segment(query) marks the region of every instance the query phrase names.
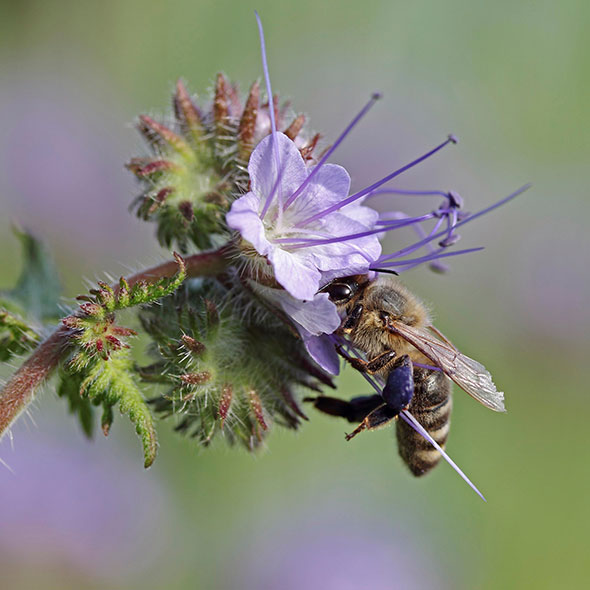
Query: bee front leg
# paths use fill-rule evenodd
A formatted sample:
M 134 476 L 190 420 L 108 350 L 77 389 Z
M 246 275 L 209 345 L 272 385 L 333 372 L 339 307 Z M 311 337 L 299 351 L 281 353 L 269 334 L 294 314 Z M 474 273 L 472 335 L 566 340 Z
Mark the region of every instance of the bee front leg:
M 387 351 L 368 361 L 358 358 L 352 357 L 343 351 L 341 347 L 337 347 L 336 349 L 339 354 L 357 370 L 364 373 L 374 374 L 382 370 L 395 359 L 396 353 L 392 350 Z

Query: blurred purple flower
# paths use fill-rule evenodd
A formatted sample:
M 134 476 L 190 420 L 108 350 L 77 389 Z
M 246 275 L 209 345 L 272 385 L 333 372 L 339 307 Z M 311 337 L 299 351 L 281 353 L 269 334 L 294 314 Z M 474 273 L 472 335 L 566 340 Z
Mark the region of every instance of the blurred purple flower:
M 368 589 L 373 590 L 415 590 L 454 587 L 452 576 L 440 562 L 430 541 L 416 538 L 421 532 L 419 522 L 409 526 L 398 516 L 396 526 L 384 526 L 369 514 L 356 514 L 349 510 L 353 497 L 344 498 L 343 505 L 336 492 L 329 495 L 330 504 L 321 503 L 312 510 L 300 510 L 294 514 L 283 515 L 282 519 L 266 527 L 258 542 L 242 550 L 242 555 L 238 555 L 240 580 L 230 580 L 231 587 L 238 586 L 244 590 L 298 590 L 303 589 L 344 590 Z M 268 516 L 265 522 L 273 522 Z M 345 523 L 342 515 L 347 514 Z
M 100 438 L 94 443 L 73 439 L 64 440 L 58 429 L 64 425 L 58 423 L 53 433 L 44 433 L 34 430 L 21 437 L 17 435 L 14 451 L 9 454 L 7 444 L 2 445 L 2 457 L 14 470 L 13 474 L 0 464 L 0 506 L 10 508 L 1 512 L 0 553 L 32 571 L 43 566 L 48 559 L 56 563 L 61 561 L 69 569 L 84 573 L 91 579 L 133 576 L 158 556 L 165 546 L 170 515 L 167 495 L 158 478 L 146 475 L 126 454 L 105 454 Z

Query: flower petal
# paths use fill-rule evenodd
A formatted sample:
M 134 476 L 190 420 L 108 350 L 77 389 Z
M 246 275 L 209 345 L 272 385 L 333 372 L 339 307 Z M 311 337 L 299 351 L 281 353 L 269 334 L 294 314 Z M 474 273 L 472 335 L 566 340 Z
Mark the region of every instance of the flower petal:
M 301 250 L 294 253 L 288 252 L 278 247 L 274 247 L 268 251 L 268 258 L 273 266 L 276 280 L 282 286 L 295 298 L 303 300 L 312 300 L 319 289 L 320 285 L 321 274 L 309 256 L 302 255 Z
M 347 171 L 341 166 L 333 164 L 324 164 L 314 176 L 309 184 L 295 200 L 290 208 L 293 218 L 302 221 L 322 211 L 328 207 L 344 200 L 349 194 L 351 180 Z
M 272 192 L 277 180 L 277 169 L 273 136 L 268 134 L 257 146 L 252 153 L 248 166 L 248 170 L 251 182 L 251 189 L 260 199 L 260 212 L 268 197 Z M 279 200 L 286 200 L 301 184 L 307 178 L 308 172 L 304 161 L 296 145 L 285 135 L 279 132 L 276 137 L 278 147 L 280 164 L 282 172 L 280 186 L 277 190 Z
M 306 349 L 309 354 L 316 363 L 325 371 L 333 375 L 338 375 L 340 367 L 339 358 L 333 343 L 327 335 L 315 336 L 311 335 L 307 337 L 302 335 Z
M 368 228 L 372 228 L 380 218 L 379 212 L 369 207 L 356 202 L 353 202 L 340 210 L 339 213 L 342 214 Z
M 242 237 L 253 245 L 256 250 L 262 255 L 267 255 L 272 246 L 266 237 L 263 223 L 259 216 L 258 211 L 260 200 L 253 192 L 249 192 L 233 202 L 230 210 L 226 215 L 226 221 L 228 226 L 233 229 L 239 231 Z
M 341 320 L 334 303 L 330 301 L 327 293 L 317 293 L 311 301 L 302 301 L 288 295 L 286 292 L 274 289 L 277 293 L 275 296 L 275 302 L 279 304 L 285 313 L 291 318 L 310 335 L 331 334 L 339 327 Z
M 308 352 L 314 361 L 324 370 L 335 375 L 339 373 L 339 360 L 333 344 L 327 335 L 332 333 L 339 327 L 341 320 L 336 307 L 329 299 L 328 293 L 317 293 L 311 301 L 303 301 L 296 299 L 284 290 L 262 286 L 254 281 L 249 281 L 250 286 L 257 294 L 285 312 L 294 323 L 302 338 Z

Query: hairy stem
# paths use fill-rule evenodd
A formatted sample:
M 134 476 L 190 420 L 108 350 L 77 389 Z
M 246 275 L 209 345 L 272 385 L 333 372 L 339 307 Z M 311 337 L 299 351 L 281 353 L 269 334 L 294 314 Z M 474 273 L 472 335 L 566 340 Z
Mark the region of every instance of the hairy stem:
M 37 388 L 49 378 L 67 352 L 70 344 L 71 330 L 61 325 L 44 341 L 37 348 L 16 372 L 0 392 L 0 439 L 33 399 Z M 187 277 L 214 276 L 223 272 L 227 265 L 228 248 L 224 247 L 216 251 L 189 256 L 185 260 Z M 130 286 L 140 281 L 152 282 L 165 277 L 171 277 L 179 270 L 176 261 L 172 260 L 139 272 L 127 279 Z
M 184 258 L 187 278 L 218 275 L 226 269 L 228 262 L 229 246 L 224 246 L 218 250 L 190 256 Z M 174 260 L 169 260 L 159 265 L 139 272 L 127 278 L 127 281 L 130 287 L 140 281 L 153 282 L 163 278 L 169 278 L 175 275 L 178 270 L 178 263 Z
M 41 343 L 33 353 L 16 372 L 0 393 L 0 438 L 32 400 L 36 390 L 52 373 L 60 359 L 67 349 L 69 330 L 63 326 L 54 331 L 52 335 Z

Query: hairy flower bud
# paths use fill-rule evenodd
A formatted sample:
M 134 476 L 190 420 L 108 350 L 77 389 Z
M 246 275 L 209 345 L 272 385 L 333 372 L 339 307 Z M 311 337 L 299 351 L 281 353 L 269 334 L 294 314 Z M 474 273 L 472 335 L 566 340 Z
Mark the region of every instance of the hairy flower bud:
M 241 100 L 236 86 L 230 83 L 222 74 L 218 74 L 212 103 L 208 111 L 201 110 L 192 99 L 183 82 L 179 80 L 173 97 L 174 119 L 165 125 L 146 115 L 139 116 L 138 128 L 149 146 L 151 156 L 132 159 L 127 166 L 138 178 L 144 191 L 134 204 L 139 218 L 158 223 L 157 233 L 160 243 L 167 247 L 174 243 L 184 253 L 192 246 L 202 250 L 220 243 L 229 235 L 225 222 L 225 215 L 235 198 L 246 192 L 249 182 L 246 165 L 255 146 L 271 130 L 268 103 L 260 105 L 259 83 L 253 84 L 245 100 Z M 291 121 L 283 123 L 286 114 L 277 110 L 278 119 L 293 139 L 297 139 L 302 152 L 311 157 L 315 143 L 300 139 L 304 118 L 300 114 Z
M 299 386 L 316 389 L 322 381 L 330 383 L 329 378 L 320 369 L 311 367 L 301 340 L 254 296 L 243 290 L 226 289 L 217 281 L 193 280 L 159 305 L 144 309 L 140 316 L 143 326 L 157 344 L 151 349 L 157 361 L 140 372 L 146 381 L 157 381 L 166 385 L 163 393 L 151 402 L 156 413 L 166 416 L 176 414 L 179 418 L 177 429 L 192 436 L 206 446 L 219 432 L 231 443 L 239 441 L 251 450 L 257 447 L 263 440 L 275 420 L 290 428 L 296 428 L 304 415 L 298 404 Z

